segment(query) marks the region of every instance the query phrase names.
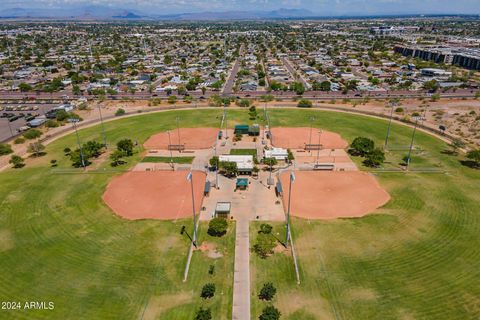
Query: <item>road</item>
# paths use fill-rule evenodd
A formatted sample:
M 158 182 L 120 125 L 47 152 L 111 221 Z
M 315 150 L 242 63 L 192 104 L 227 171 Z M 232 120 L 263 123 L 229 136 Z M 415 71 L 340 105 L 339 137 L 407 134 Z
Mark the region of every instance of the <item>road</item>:
M 291 75 L 293 79 L 294 79 L 297 81 L 299 80 L 303 85 L 305 89 L 309 89 L 311 87 L 310 85 L 302 75 L 301 73 L 296 71 L 293 67 L 291 63 L 287 58 L 283 57 L 281 58 L 282 62 Z M 297 78 L 296 76 L 297 74 Z
M 362 99 L 367 97 L 378 99 L 405 98 L 429 98 L 431 94 L 422 90 L 415 91 L 403 90 L 398 90 L 394 91 L 371 91 L 367 92 L 351 91 L 346 94 L 339 92 L 306 91 L 302 96 L 303 98 L 320 100 L 345 99 Z M 0 100 L 17 101 L 28 101 L 32 102 L 37 101 L 57 101 L 61 102 L 71 100 L 76 100 L 82 96 L 74 96 L 71 92 L 39 93 L 25 93 L 6 91 L 0 91 Z M 121 100 L 126 98 L 134 100 L 148 100 L 154 97 L 165 99 L 169 96 L 165 92 L 157 93 L 151 93 L 144 91 L 145 92 L 127 93 L 119 93 L 115 95 L 108 95 L 104 97 L 108 100 Z M 245 91 L 234 94 L 241 98 L 257 98 L 263 95 L 272 94 L 276 100 L 286 100 L 298 97 L 295 92 L 285 91 L 276 92 L 258 91 Z M 456 91 L 438 92 L 442 98 L 471 98 L 475 97 L 476 92 L 480 92 L 478 89 L 457 89 Z M 217 95 L 221 92 L 215 91 L 206 92 L 204 96 L 199 90 L 194 92 L 189 92 L 189 95 L 196 99 L 204 100 L 213 95 Z M 85 95 L 89 99 L 95 99 L 96 97 L 92 95 Z M 68 98 L 62 97 L 66 94 Z
M 244 45 L 242 44 L 239 51 L 239 56 L 236 60 L 233 66 L 227 79 L 224 87 L 222 93 L 225 97 L 231 94 L 233 90 L 232 90 L 235 83 L 236 77 L 238 72 L 240 68 L 241 61 L 243 60 L 244 50 Z

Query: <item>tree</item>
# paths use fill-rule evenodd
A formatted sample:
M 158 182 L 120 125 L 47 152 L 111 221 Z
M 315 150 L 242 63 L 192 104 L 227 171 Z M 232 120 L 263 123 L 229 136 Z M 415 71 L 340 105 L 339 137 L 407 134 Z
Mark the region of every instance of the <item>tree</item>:
M 210 166 L 214 168 L 217 168 L 219 164 L 219 157 L 217 156 L 213 156 L 209 161 Z
M 264 164 L 269 166 L 273 171 L 273 167 L 278 163 L 277 159 L 272 157 L 273 158 L 266 158 L 263 160 Z
M 120 108 L 115 112 L 115 116 L 122 116 L 126 114 L 124 113 L 126 113 L 124 109 Z
M 177 97 L 173 95 L 172 95 L 168 97 L 167 102 L 170 104 L 175 104 L 177 100 Z
M 366 154 L 366 159 L 364 160 L 364 164 L 369 167 L 379 167 L 385 160 L 385 155 L 383 151 L 379 148 L 375 148 L 371 153 Z
M 55 159 L 51 159 L 53 160 L 50 160 L 51 167 L 57 167 L 58 165 L 57 160 Z
M 356 137 L 350 146 L 350 148 L 348 151 L 351 155 L 358 156 L 362 156 L 362 157 L 366 155 L 374 150 L 374 142 L 370 139 L 363 137 Z
M 228 223 L 226 219 L 222 218 L 213 218 L 215 219 L 210 220 L 208 229 L 207 233 L 211 236 L 220 237 L 226 234 L 228 226 Z
M 311 101 L 307 99 L 300 99 L 297 104 L 297 107 L 302 108 L 311 108 L 313 105 L 312 101 Z
M 262 224 L 260 225 L 260 229 L 259 233 L 267 234 L 271 234 L 273 227 L 271 225 L 267 224 Z
M 438 82 L 435 80 L 429 80 L 431 81 L 426 81 L 423 85 L 423 87 L 424 89 L 429 91 L 434 92 L 438 90 L 439 86 Z
M 262 314 L 259 316 L 259 320 L 276 320 L 280 319 L 281 314 L 280 311 L 273 306 L 268 306 L 262 310 Z
M 287 149 L 288 156 L 287 157 L 288 162 L 291 163 L 295 158 L 293 152 L 289 149 Z
M 30 144 L 29 145 L 27 148 L 27 152 L 31 153 L 36 157 L 37 157 L 44 154 L 43 152 L 45 148 L 45 146 L 39 142 L 35 142 Z
M 23 83 L 22 82 L 19 86 L 20 91 L 23 92 L 31 91 L 32 89 L 32 88 L 29 84 Z
M 7 155 L 11 153 L 13 153 L 13 151 L 10 145 L 6 144 L 4 144 L 0 143 L 0 156 L 3 155 Z
M 237 165 L 235 162 L 222 161 L 219 163 L 219 167 L 222 172 L 227 176 L 235 176 L 238 174 L 238 170 Z
M 205 299 L 209 299 L 214 297 L 216 289 L 215 284 L 211 283 L 208 283 L 204 285 L 201 292 L 201 297 Z
M 10 161 L 9 159 L 9 163 L 13 165 L 13 168 L 21 168 L 25 165 L 24 163 L 24 159 L 21 157 L 17 155 L 12 155 Z
M 265 283 L 260 291 L 259 296 L 258 294 L 259 299 L 269 301 L 271 301 L 275 295 L 277 290 L 276 289 L 271 282 L 267 282 L 269 283 Z
M 110 155 L 110 160 L 112 160 L 111 165 L 111 166 L 115 167 L 124 163 L 126 162 L 122 159 L 124 157 L 124 153 L 123 152 L 119 150 L 114 150 Z
M 467 158 L 473 161 L 476 167 L 480 167 L 480 149 L 475 149 L 477 150 L 472 150 L 467 153 Z
M 207 309 L 200 308 L 197 313 L 195 317 L 195 320 L 211 320 L 212 318 L 211 311 L 208 307 Z
M 257 236 L 256 242 L 253 247 L 254 252 L 258 254 L 262 259 L 264 259 L 268 257 L 268 255 L 272 254 L 275 246 L 275 241 L 271 234 L 267 234 L 259 233 Z
M 131 139 L 121 139 L 117 144 L 117 150 L 123 153 L 124 156 L 131 156 L 133 155 L 133 151 L 134 145 Z
M 449 146 L 452 148 L 452 154 L 456 155 L 457 153 L 458 155 L 458 149 L 461 149 L 465 147 L 467 145 L 463 142 L 464 141 L 458 138 L 455 138 L 450 144 Z
M 72 150 L 68 147 L 65 147 L 63 151 L 66 156 L 70 155 L 71 151 Z
M 237 104 L 238 106 L 243 107 L 250 107 L 250 100 L 246 99 L 242 99 L 238 101 Z
M 301 95 L 305 92 L 305 88 L 303 84 L 300 82 L 295 82 L 291 84 L 290 89 L 290 90 L 294 91 L 297 95 Z

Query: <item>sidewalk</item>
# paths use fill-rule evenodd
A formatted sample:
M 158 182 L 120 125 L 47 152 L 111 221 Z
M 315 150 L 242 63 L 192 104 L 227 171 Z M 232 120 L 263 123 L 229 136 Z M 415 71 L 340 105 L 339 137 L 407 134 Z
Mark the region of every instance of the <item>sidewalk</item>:
M 249 260 L 249 219 L 245 216 L 240 216 L 236 222 L 236 239 L 235 254 L 234 277 L 233 302 L 232 320 L 250 320 L 250 283 Z

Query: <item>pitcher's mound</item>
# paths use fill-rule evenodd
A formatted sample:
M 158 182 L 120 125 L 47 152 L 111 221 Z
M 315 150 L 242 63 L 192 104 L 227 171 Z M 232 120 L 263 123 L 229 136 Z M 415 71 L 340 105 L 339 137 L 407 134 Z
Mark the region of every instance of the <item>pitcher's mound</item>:
M 353 171 L 345 172 L 301 171 L 295 171 L 295 180 L 292 186 L 291 209 L 291 215 L 303 218 L 312 219 L 330 219 L 352 217 L 360 217 L 372 212 L 387 203 L 390 198 L 389 194 L 382 188 L 374 177 L 364 172 L 355 172 Z M 286 206 L 288 199 L 288 188 L 290 173 L 285 171 L 281 176 L 281 180 L 284 192 L 283 198 Z
M 306 144 L 317 144 L 319 143 L 319 130 L 315 128 L 311 129 L 306 127 L 276 127 L 271 129 L 272 135 L 272 144 L 276 147 L 287 149 L 304 149 Z M 339 134 L 332 132 L 322 130 L 320 137 L 320 143 L 324 149 L 345 149 L 348 145 L 347 141 L 343 140 Z M 311 134 L 311 140 L 310 137 L 310 132 Z
M 163 132 L 153 135 L 143 144 L 146 149 L 154 149 L 167 150 L 170 143 L 173 145 L 184 145 L 186 149 L 207 149 L 213 147 L 219 130 L 214 128 L 180 128 L 180 130 L 174 129 L 170 131 L 170 141 L 169 138 L 168 132 Z
M 188 171 L 159 171 L 147 172 L 138 171 L 134 172 L 129 172 L 115 178 L 109 183 L 105 192 L 103 198 L 106 203 L 115 213 L 124 218 L 132 220 L 141 219 L 153 219 L 168 220 L 181 218 L 192 217 L 192 208 L 191 187 L 190 183 L 187 179 Z M 206 175 L 201 172 L 193 172 L 194 190 L 196 211 L 198 215 L 201 205 Z

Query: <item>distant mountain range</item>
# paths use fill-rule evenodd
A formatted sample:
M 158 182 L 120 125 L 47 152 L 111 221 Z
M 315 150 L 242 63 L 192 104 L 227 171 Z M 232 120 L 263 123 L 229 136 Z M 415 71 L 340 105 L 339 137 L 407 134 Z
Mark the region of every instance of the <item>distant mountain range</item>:
M 120 19 L 143 20 L 239 20 L 262 19 L 304 18 L 316 16 L 311 11 L 304 9 L 280 9 L 272 11 L 235 11 L 213 12 L 200 12 L 190 13 L 168 14 L 165 15 L 152 13 L 147 14 L 139 11 L 101 6 L 82 6 L 80 7 L 56 8 L 43 9 L 45 8 L 13 8 L 0 10 L 0 18 L 20 19 L 25 18 L 42 18 L 59 19 L 63 18 L 70 19 Z

